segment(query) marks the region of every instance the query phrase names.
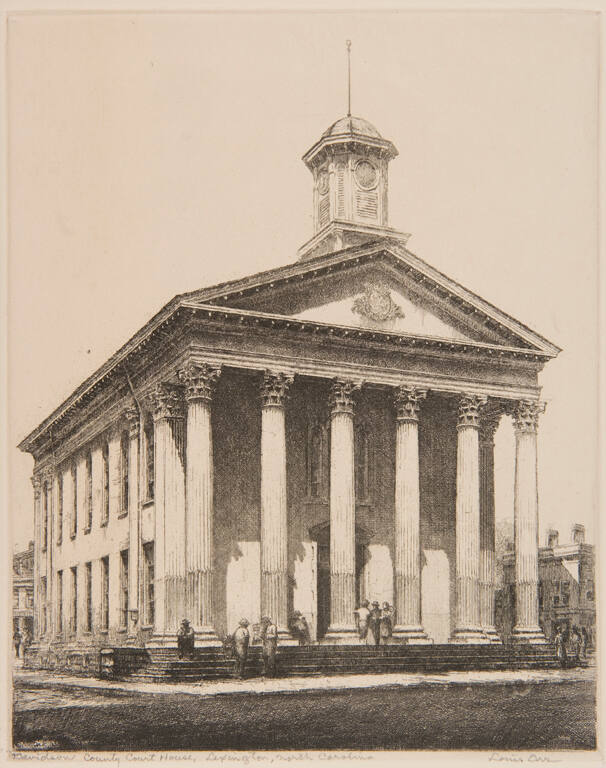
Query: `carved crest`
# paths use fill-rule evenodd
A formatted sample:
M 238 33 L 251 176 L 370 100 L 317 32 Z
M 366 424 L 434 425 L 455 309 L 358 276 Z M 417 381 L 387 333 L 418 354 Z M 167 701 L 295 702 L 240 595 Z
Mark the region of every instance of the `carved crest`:
M 390 290 L 387 286 L 378 284 L 370 284 L 365 286 L 364 294 L 355 299 L 352 307 L 352 311 L 375 322 L 383 322 L 405 317 L 402 309 L 393 301 Z

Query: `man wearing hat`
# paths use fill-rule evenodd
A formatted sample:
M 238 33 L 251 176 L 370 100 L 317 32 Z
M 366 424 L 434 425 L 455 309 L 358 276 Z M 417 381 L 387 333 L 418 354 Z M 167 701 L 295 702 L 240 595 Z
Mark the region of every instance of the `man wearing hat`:
M 370 611 L 369 622 L 369 626 L 375 646 L 380 644 L 380 628 L 381 610 L 378 601 L 374 601 Z
M 270 677 L 276 677 L 276 660 L 278 632 L 277 627 L 272 621 L 270 617 L 265 616 L 261 618 L 261 635 L 263 646 L 264 675 Z
M 236 673 L 239 678 L 243 678 L 245 673 L 245 669 L 247 657 L 250 638 L 250 634 L 248 629 L 249 623 L 247 619 L 243 618 L 239 621 L 238 627 L 233 634 L 234 650 L 236 661 Z
M 181 659 L 185 656 L 191 659 L 194 651 L 194 631 L 188 619 L 184 618 L 179 629 L 177 634 L 178 654 L 179 659 Z

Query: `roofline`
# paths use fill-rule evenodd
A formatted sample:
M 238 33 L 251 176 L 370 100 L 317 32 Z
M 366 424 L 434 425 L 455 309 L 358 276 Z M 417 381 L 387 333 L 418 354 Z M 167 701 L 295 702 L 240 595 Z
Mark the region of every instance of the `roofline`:
M 226 299 L 240 290 L 247 290 L 270 283 L 272 278 L 281 279 L 298 276 L 308 272 L 312 272 L 320 265 L 325 268 L 366 255 L 387 251 L 405 264 L 411 260 L 413 267 L 455 294 L 464 301 L 476 305 L 478 309 L 488 315 L 496 316 L 507 329 L 523 337 L 527 335 L 532 338 L 526 340 L 539 346 L 553 358 L 563 350 L 535 331 L 430 265 L 395 239 L 385 236 L 343 250 L 310 258 L 286 265 L 181 295 L 184 298 L 199 297 L 200 300 L 207 301 L 222 297 Z
M 517 357 L 534 360 L 549 357 L 544 352 L 524 348 L 508 347 L 480 342 L 455 340 L 439 337 L 417 335 L 399 332 L 360 328 L 269 313 L 247 310 L 189 301 L 177 296 L 170 302 L 124 345 L 103 365 L 92 374 L 37 427 L 28 434 L 18 445 L 19 450 L 29 452 L 30 445 L 71 408 L 77 404 L 78 400 L 110 374 L 158 328 L 165 323 L 181 309 L 188 309 L 194 312 L 206 312 L 210 315 L 266 321 L 271 325 L 282 325 L 307 330 L 313 329 L 326 331 L 337 338 L 357 337 L 383 340 L 387 343 L 398 343 L 417 348 L 432 347 L 454 351 L 481 351 L 496 358 L 500 356 Z

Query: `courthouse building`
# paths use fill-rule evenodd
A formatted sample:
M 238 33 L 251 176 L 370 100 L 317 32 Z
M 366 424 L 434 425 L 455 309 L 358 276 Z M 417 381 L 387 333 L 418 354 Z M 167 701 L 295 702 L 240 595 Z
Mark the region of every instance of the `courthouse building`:
M 354 611 L 363 598 L 391 603 L 395 608 L 394 642 L 499 643 L 494 624 L 495 569 L 493 439 L 500 418 L 512 418 L 515 429 L 515 523 L 516 641 L 545 642 L 538 621 L 537 425 L 542 408 L 538 374 L 559 348 L 429 265 L 407 249 L 408 236 L 388 226 L 388 164 L 398 155 L 395 146 L 364 119 L 348 116 L 335 122 L 303 156 L 313 184 L 314 235 L 286 266 L 175 297 L 19 444 L 34 457 L 35 539 L 35 652 L 106 646 L 171 646 L 183 616 L 193 623 L 197 645 L 214 644 L 244 616 L 254 623 L 264 614 L 276 620 L 282 643 L 289 642 L 288 617 L 297 609 L 307 617 L 314 641 L 356 643 Z

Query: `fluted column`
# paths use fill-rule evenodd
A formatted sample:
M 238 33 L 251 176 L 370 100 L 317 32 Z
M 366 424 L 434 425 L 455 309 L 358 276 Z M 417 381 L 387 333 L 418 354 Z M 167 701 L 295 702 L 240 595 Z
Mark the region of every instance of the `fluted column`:
M 179 388 L 170 384 L 159 384 L 153 395 L 154 419 L 155 471 L 154 494 L 155 518 L 155 626 L 151 644 L 175 643 L 177 629 L 184 615 L 185 575 L 185 433 L 183 397 Z
M 495 541 L 494 458 L 494 437 L 502 414 L 494 409 L 482 414 L 479 434 L 480 456 L 480 623 L 484 632 L 493 644 L 502 642 L 495 628 L 495 600 L 496 578 Z
M 213 547 L 214 481 L 211 405 L 215 384 L 220 374 L 220 368 L 203 363 L 189 365 L 178 374 L 186 388 L 187 410 L 186 536 L 186 559 L 187 581 L 185 614 L 194 627 L 196 645 L 220 645 L 214 626 L 213 599 L 214 551 Z
M 285 641 L 289 639 L 287 607 L 287 547 L 288 541 L 287 510 L 285 414 L 284 404 L 288 389 L 293 380 L 291 375 L 266 371 L 261 386 L 262 408 L 261 433 L 261 614 L 271 618 L 277 626 L 280 640 Z
M 518 402 L 513 414 L 516 441 L 514 501 L 514 536 L 515 558 L 516 621 L 511 638 L 516 642 L 542 644 L 546 642 L 544 635 L 539 625 L 538 590 L 538 502 L 537 475 L 537 431 L 539 414 L 545 410 L 545 404 L 535 401 L 523 400 Z
M 34 622 L 33 633 L 35 642 L 39 642 L 42 635 L 42 607 L 40 573 L 41 555 L 42 557 L 41 544 L 41 533 L 42 529 L 41 518 L 41 480 L 39 475 L 34 475 L 31 479 L 34 495 L 34 611 L 33 616 Z
M 330 402 L 331 406 L 330 491 L 330 576 L 331 580 L 330 595 L 330 625 L 324 641 L 340 643 L 356 642 L 354 617 L 355 603 L 355 498 L 354 471 L 354 427 L 353 423 L 354 405 L 353 392 L 361 386 L 351 381 L 335 380 L 332 385 Z
M 488 401 L 486 397 L 470 394 L 461 396 L 458 407 L 457 445 L 456 508 L 456 623 L 451 642 L 468 643 L 486 643 L 490 642 L 481 630 L 480 617 L 479 567 L 480 561 L 480 495 L 479 444 L 478 433 L 479 429 L 480 409 Z
M 394 528 L 395 534 L 395 596 L 396 622 L 393 634 L 395 638 L 412 643 L 425 643 L 430 642 L 422 628 L 421 603 L 420 511 L 418 418 L 422 400 L 426 398 L 426 391 L 411 387 L 401 386 L 396 390 L 395 401 L 397 413 L 396 444 Z
M 140 608 L 140 593 L 141 543 L 141 531 L 139 493 L 139 469 L 140 419 L 139 410 L 135 407 L 130 407 L 125 414 L 129 428 L 128 461 L 128 505 L 129 527 L 129 572 L 128 607 L 129 611 L 128 626 L 128 632 L 129 642 L 135 642 L 138 626 L 142 618 Z

